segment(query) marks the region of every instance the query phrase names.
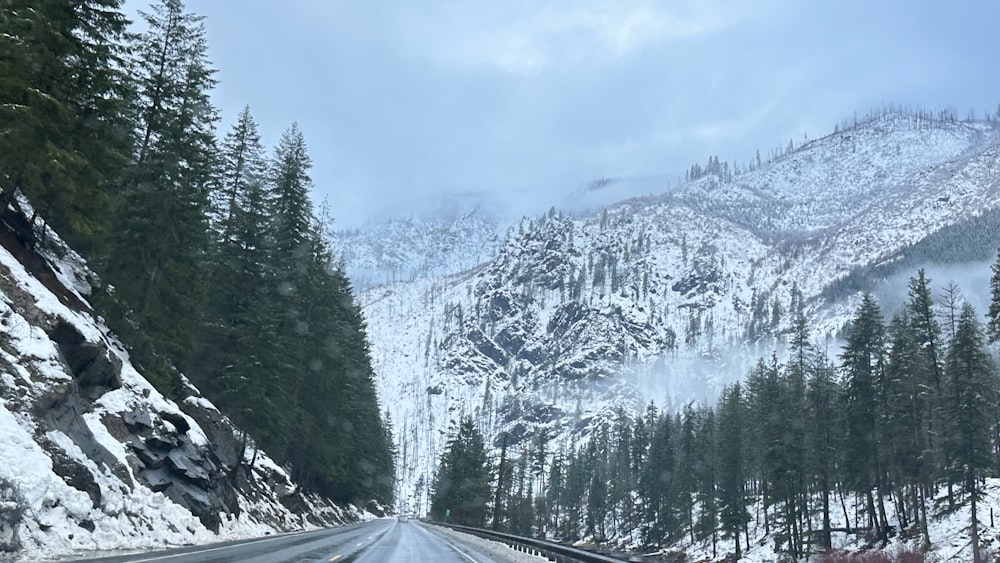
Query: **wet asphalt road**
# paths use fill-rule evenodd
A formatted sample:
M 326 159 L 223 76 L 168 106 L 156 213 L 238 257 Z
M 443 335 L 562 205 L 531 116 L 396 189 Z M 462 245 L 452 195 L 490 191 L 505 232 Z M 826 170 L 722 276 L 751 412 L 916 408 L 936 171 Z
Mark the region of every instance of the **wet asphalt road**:
M 473 548 L 434 532 L 432 528 L 414 520 L 400 522 L 395 519 L 383 519 L 354 525 L 308 532 L 265 537 L 256 539 L 92 559 L 74 559 L 91 563 L 139 563 L 146 562 L 169 563 L 320 563 L 413 563 L 422 562 L 445 563 L 489 563 L 494 561 Z

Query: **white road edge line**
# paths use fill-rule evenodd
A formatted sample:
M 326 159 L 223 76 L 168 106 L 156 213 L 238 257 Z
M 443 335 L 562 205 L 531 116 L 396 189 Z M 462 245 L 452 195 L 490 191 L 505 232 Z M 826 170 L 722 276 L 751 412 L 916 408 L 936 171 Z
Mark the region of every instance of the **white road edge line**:
M 253 541 L 241 542 L 236 544 L 201 550 L 149 558 L 134 561 L 131 563 L 144 563 L 152 561 L 157 561 L 206 553 L 261 543 L 266 543 L 287 538 L 291 536 L 305 534 L 312 532 L 322 531 L 320 530 L 307 531 L 283 535 L 270 538 L 264 538 Z
M 470 556 L 462 551 L 453 544 L 449 542 L 445 542 L 456 552 L 467 560 L 473 563 L 479 563 L 475 559 Z

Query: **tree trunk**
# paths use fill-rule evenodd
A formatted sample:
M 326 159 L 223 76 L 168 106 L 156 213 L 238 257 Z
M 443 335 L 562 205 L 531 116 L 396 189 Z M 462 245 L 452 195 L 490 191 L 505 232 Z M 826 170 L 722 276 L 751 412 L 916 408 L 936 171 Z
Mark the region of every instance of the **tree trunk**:
M 840 482 L 837 485 L 837 490 L 844 518 L 846 529 L 850 530 L 851 528 L 849 515 L 847 510 L 842 488 L 841 487 Z
M 744 521 L 744 532 L 746 548 L 747 552 L 751 549 L 749 533 L 749 523 Z M 738 541 L 738 536 L 737 539 Z
M 823 488 L 822 493 L 822 529 L 821 542 L 824 550 L 828 550 L 832 547 L 831 540 L 830 497 L 829 487 L 826 479 L 824 478 L 821 484 Z
M 504 473 L 506 469 L 506 457 L 507 437 L 506 432 L 503 436 L 500 460 L 498 466 L 497 488 L 494 499 L 493 518 L 492 529 L 499 530 L 501 511 L 501 507 L 504 479 Z
M 923 542 L 921 547 L 921 551 L 926 553 L 931 548 L 931 541 L 929 535 L 929 531 L 927 519 L 926 498 L 923 491 L 918 491 L 919 506 L 920 514 L 920 527 L 923 538 Z
M 970 533 L 973 552 L 973 563 L 982 563 L 982 559 L 980 551 L 980 545 L 978 529 L 977 508 L 977 503 L 976 482 L 974 476 L 969 479 L 970 484 L 971 514 Z
M 770 533 L 769 525 L 768 506 L 768 494 L 766 482 L 765 480 L 762 484 L 761 491 L 763 510 L 763 515 L 765 535 L 769 535 Z
M 881 538 L 883 548 L 888 544 L 888 523 L 885 509 L 884 496 L 881 484 L 878 487 L 878 509 L 879 521 L 878 525 L 879 529 L 879 537 Z

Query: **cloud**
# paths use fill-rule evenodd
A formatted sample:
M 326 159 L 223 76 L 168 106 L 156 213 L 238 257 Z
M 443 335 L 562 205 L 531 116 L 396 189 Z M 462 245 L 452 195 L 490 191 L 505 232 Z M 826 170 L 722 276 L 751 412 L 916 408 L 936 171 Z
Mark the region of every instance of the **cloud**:
M 927 107 L 996 108 L 1000 75 L 990 72 L 996 36 L 990 26 L 1000 17 L 1000 2 L 981 0 L 961 11 L 899 0 L 804 3 L 788 0 L 461 0 L 286 1 L 250 0 L 241 3 L 190 0 L 187 7 L 206 17 L 211 60 L 217 65 L 221 82 L 213 94 L 227 130 L 244 104 L 249 104 L 269 145 L 294 120 L 302 126 L 313 158 L 317 199 L 329 197 L 339 224 L 348 226 L 400 210 L 414 210 L 467 191 L 487 192 L 521 206 L 529 199 L 542 211 L 595 178 L 649 176 L 677 179 L 693 163 L 714 154 L 725 160 L 745 160 L 772 147 L 830 131 L 840 120 L 885 102 Z M 143 8 L 147 0 L 126 0 L 129 8 Z
M 468 4 L 452 5 L 429 13 L 407 14 L 397 19 L 398 28 L 405 39 L 405 48 L 442 65 L 470 68 L 486 67 L 513 73 L 531 74 L 562 65 L 590 64 L 596 62 L 608 63 L 652 45 L 668 41 L 677 41 L 719 32 L 732 22 L 735 10 L 713 10 L 711 2 L 661 2 L 652 0 L 625 3 L 610 0 L 576 3 L 503 2 L 471 11 Z

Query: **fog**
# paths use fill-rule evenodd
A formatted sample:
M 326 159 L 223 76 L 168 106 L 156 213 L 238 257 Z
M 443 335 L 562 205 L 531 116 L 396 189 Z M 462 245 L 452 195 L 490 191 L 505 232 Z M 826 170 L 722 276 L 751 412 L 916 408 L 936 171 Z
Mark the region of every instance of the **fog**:
M 924 267 L 926 277 L 930 280 L 933 297 L 936 303 L 940 303 L 944 288 L 952 282 L 959 287 L 962 299 L 975 307 L 981 322 L 988 309 L 990 301 L 989 281 L 990 283 L 992 260 L 972 263 L 947 265 L 930 264 Z M 905 306 L 908 296 L 908 281 L 918 273 L 915 269 L 911 272 L 902 272 L 892 276 L 881 283 L 872 293 L 880 305 L 886 323 Z

